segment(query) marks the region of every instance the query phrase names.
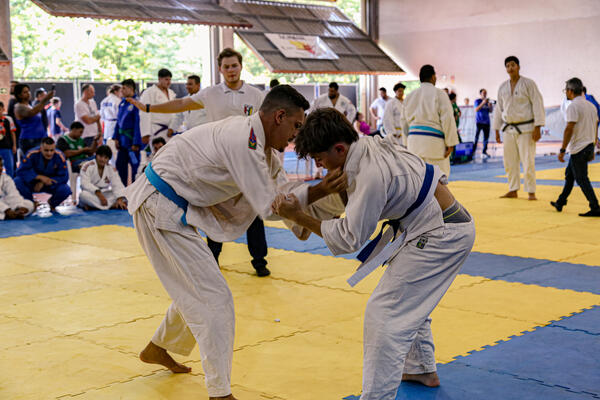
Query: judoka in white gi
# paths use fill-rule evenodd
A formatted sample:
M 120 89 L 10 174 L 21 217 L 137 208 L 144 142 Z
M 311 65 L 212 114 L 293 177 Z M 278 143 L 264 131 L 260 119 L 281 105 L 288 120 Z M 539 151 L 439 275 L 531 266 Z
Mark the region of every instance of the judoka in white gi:
M 319 164 L 330 170 L 342 168 L 348 178 L 348 188 L 342 198 L 346 202 L 344 218 L 330 219 L 316 218 L 303 210 L 304 204 L 292 195 L 279 195 L 273 208 L 278 214 L 322 237 L 333 254 L 351 253 L 361 248 L 376 228 L 378 221 L 387 219 L 403 234 L 382 250 L 381 255 L 392 249 L 386 271 L 368 302 L 365 314 L 363 384 L 361 400 L 393 400 L 402 380 L 413 380 L 429 386 L 439 386 L 429 316 L 449 287 L 472 248 L 475 236 L 474 224 L 469 214 L 455 199 L 445 184 L 445 178 L 439 168 L 426 163 L 419 157 L 397 145 L 376 137 L 364 137 L 359 140 L 357 134 L 338 111 L 324 108 L 310 114 L 295 140 L 296 150 L 301 158 L 310 155 Z M 380 255 L 376 248 L 362 268 L 368 268 L 369 260 Z M 322 200 L 332 199 L 335 195 Z
M 509 191 L 501 197 L 508 198 L 517 198 L 520 187 L 520 164 L 522 164 L 524 176 L 524 189 L 528 194 L 529 200 L 536 200 L 535 160 L 536 150 L 536 143 L 541 137 L 541 128 L 545 123 L 545 111 L 542 97 L 534 81 L 520 75 L 520 66 L 518 58 L 514 56 L 508 56 L 504 64 L 510 79 L 502 83 L 498 91 L 497 103 L 493 115 L 493 129 L 495 130 L 497 143 L 502 143 L 501 132 L 503 133 L 504 145 L 504 167 L 508 177 Z
M 450 174 L 450 162 L 449 158 L 454 148 L 459 142 L 453 109 L 447 93 L 435 87 L 436 77 L 434 67 L 430 65 L 425 65 L 421 67 L 419 75 L 421 83 L 420 87 L 409 94 L 404 101 L 405 118 L 409 127 L 407 142 L 408 150 L 418 155 L 426 162 L 438 166 L 448 178 Z
M 81 184 L 82 191 L 79 198 L 79 206 L 85 209 L 94 209 L 107 210 L 112 208 L 121 209 L 126 209 L 127 205 L 125 195 L 125 189 L 116 169 L 108 163 L 112 157 L 112 150 L 106 145 L 102 145 L 97 149 L 95 159 L 87 162 L 82 166 L 80 174 Z
M 128 208 L 133 217 L 135 228 L 141 245 L 173 302 L 165 318 L 149 344 L 140 354 L 141 361 L 160 364 L 176 372 L 189 372 L 189 368 L 176 362 L 166 351 L 188 355 L 196 342 L 199 346 L 209 397 L 232 399 L 230 383 L 234 336 L 234 307 L 231 292 L 208 246 L 198 232 L 198 228 L 218 241 L 231 241 L 243 234 L 258 214 L 264 218 L 272 216 L 271 208 L 278 186 L 285 192 L 286 179 L 274 150 L 283 149 L 294 136 L 304 121 L 304 111 L 310 107 L 305 98 L 289 85 L 280 85 L 269 92 L 258 113 L 248 117 L 238 116 L 199 126 L 176 136 L 161 148 L 145 171 L 145 175 L 127 188 Z M 312 187 L 304 186 L 297 187 L 295 193 L 309 203 L 325 195 L 324 186 Z
M 110 138 L 111 140 L 114 133 L 115 126 L 117 122 L 118 110 L 122 95 L 121 90 L 121 85 L 117 84 L 112 84 L 109 89 L 106 97 L 101 101 L 100 108 L 100 115 L 104 125 L 104 130 L 103 134 L 104 142 L 105 144 Z
M 0 220 L 17 219 L 22 219 L 26 216 L 32 213 L 35 207 L 33 202 L 24 198 L 17 189 L 13 180 L 10 176 L 3 172 L 3 160 L 0 156 Z
M 171 125 L 174 119 L 174 115 L 160 114 L 140 113 L 140 130 L 144 143 L 149 143 L 154 137 L 161 136 L 167 140 L 172 136 L 173 132 Z M 158 75 L 158 83 L 146 89 L 140 97 L 141 103 L 153 105 L 167 102 L 176 98 L 175 92 L 170 88 L 172 75 L 169 70 L 164 68 L 159 70 Z
M 406 147 L 406 141 L 408 128 L 404 114 L 404 107 L 403 102 L 405 85 L 400 82 L 393 87 L 395 96 L 386 103 L 383 120 L 383 126 L 386 138 L 402 146 Z

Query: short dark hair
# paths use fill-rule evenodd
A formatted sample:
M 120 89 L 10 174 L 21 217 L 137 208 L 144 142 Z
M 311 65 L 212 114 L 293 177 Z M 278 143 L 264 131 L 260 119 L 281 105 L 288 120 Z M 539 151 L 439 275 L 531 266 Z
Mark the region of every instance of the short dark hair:
M 479 94 L 480 94 L 484 91 L 488 92 L 487 91 L 485 88 L 483 88 L 479 90 Z
M 456 94 L 454 92 L 450 92 L 452 93 L 449 93 L 449 98 L 451 101 L 455 99 L 456 99 Z
M 434 75 L 435 75 L 435 71 L 433 66 L 428 64 L 422 66 L 420 70 L 419 75 L 420 82 L 429 82 Z
M 275 88 L 274 87 L 279 85 L 281 83 L 277 80 L 279 79 L 272 79 L 269 84 L 270 89 L 271 88 Z
M 157 137 L 153 139 L 151 143 L 153 145 L 160 143 L 162 143 L 164 145 L 166 144 L 166 140 L 162 137 Z
M 90 83 L 85 83 L 87 84 L 83 84 L 81 88 L 81 92 L 83 92 L 88 89 L 88 88 L 92 86 L 92 84 Z
M 339 90 L 339 86 L 336 82 L 332 82 L 329 84 L 329 88 L 332 88 L 336 90 Z
M 398 83 L 394 85 L 393 90 L 395 92 L 401 88 L 404 89 L 406 88 L 406 86 L 400 82 L 398 82 Z
M 380 91 L 386 92 L 387 94 L 387 91 L 385 87 L 380 87 L 379 90 Z
M 583 91 L 583 84 L 581 80 L 578 78 L 574 77 L 566 81 L 566 87 L 567 89 L 572 91 L 576 95 L 581 95 Z
M 42 144 L 53 145 L 55 144 L 54 139 L 50 137 L 46 136 L 47 137 L 42 138 L 40 145 L 41 146 Z
M 81 122 L 77 121 L 73 121 L 70 126 L 70 130 L 80 129 L 84 129 L 84 125 Z
M 36 88 L 35 94 L 36 99 L 40 94 L 47 93 L 47 91 L 42 87 L 37 89 Z
M 4 107 L 4 104 L 1 100 L 0 103 L 0 107 Z
M 520 66 L 519 59 L 515 56 L 508 56 L 504 61 L 504 67 L 505 65 L 512 61 L 516 63 L 519 67 Z
M 306 98 L 290 85 L 278 85 L 269 91 L 264 100 L 260 108 L 263 113 L 268 113 L 280 109 L 284 109 L 288 113 L 294 112 L 296 109 L 300 108 L 305 111 L 309 109 L 310 105 Z
M 587 94 L 587 89 L 584 85 L 583 88 L 584 89 L 582 89 L 584 94 Z
M 112 158 L 112 151 L 110 147 L 106 145 L 102 145 L 98 147 L 96 151 L 96 156 L 104 156 L 110 159 Z
M 235 50 L 231 48 L 226 48 L 220 52 L 217 58 L 219 68 L 220 66 L 221 68 L 222 61 L 224 58 L 233 57 L 233 56 L 237 57 L 237 58 L 241 66 L 243 58 L 241 54 Z
M 342 142 L 350 144 L 358 140 L 358 134 L 344 115 L 334 108 L 320 108 L 309 114 L 304 124 L 300 129 L 295 139 L 295 150 L 299 158 L 306 158 L 312 154 L 328 151 L 331 147 L 337 143 Z
M 136 88 L 136 85 L 134 80 L 132 79 L 126 79 L 121 82 L 122 87 L 123 86 L 126 86 L 133 89 L 135 92 Z
M 193 81 L 197 84 L 200 84 L 201 81 L 199 76 L 197 75 L 191 75 L 186 78 L 189 80 L 195 80 Z
M 158 77 L 161 78 L 168 77 L 172 77 L 172 73 L 167 69 L 165 68 L 163 68 L 158 71 Z
M 19 97 L 21 95 L 25 88 L 31 88 L 28 86 L 30 85 L 18 83 L 20 84 L 16 84 L 14 88 L 14 94 L 17 101 L 20 101 Z

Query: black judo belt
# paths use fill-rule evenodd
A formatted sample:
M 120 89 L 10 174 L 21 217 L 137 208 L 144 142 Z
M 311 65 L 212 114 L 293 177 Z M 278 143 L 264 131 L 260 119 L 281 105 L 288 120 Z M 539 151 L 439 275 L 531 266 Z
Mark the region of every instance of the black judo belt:
M 514 127 L 520 135 L 523 132 L 520 130 L 519 125 L 531 124 L 535 121 L 532 118 L 531 120 L 513 123 L 505 123 L 504 127 L 502 128 L 502 132 L 503 132 L 510 126 Z

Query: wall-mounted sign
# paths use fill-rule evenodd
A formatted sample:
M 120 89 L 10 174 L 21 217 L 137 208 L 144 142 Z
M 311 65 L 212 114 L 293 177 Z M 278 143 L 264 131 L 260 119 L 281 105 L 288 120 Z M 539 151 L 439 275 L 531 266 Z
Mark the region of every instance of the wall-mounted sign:
M 339 58 L 329 47 L 326 43 L 317 36 L 311 36 L 288 34 L 265 33 L 265 35 L 277 48 L 286 58 L 324 59 L 328 59 L 335 60 Z

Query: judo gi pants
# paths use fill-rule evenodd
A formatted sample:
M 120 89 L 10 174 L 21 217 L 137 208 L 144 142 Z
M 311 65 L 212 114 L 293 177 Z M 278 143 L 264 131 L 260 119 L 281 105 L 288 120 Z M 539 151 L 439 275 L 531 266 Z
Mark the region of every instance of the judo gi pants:
M 71 191 L 70 187 L 66 184 L 59 184 L 55 183 L 49 186 L 43 186 L 40 192 L 48 193 L 52 195 L 48 201 L 51 208 L 55 208 L 59 205 L 71 195 Z M 33 187 L 34 185 L 26 183 L 18 176 L 13 180 L 18 190 L 24 198 L 28 200 L 33 201 Z
M 364 329 L 364 355 L 362 400 L 394 400 L 404 374 L 422 374 L 436 371 L 434 348 L 429 316 L 450 286 L 470 252 L 474 243 L 475 234 L 474 222 L 448 223 L 406 243 L 392 260 L 366 306 Z
M 138 168 L 140 164 L 140 152 L 133 152 L 137 159 L 138 160 L 132 160 L 130 154 L 131 151 L 129 149 L 121 147 L 118 151 L 117 155 L 116 164 L 116 168 L 124 186 L 128 186 L 128 168 L 131 163 L 132 175 L 132 181 L 134 181 L 136 177 Z M 136 161 L 135 163 L 132 161 Z
M 111 190 L 107 190 L 101 191 L 107 201 L 107 205 L 102 205 L 98 196 L 94 193 L 85 190 L 80 193 L 78 205 L 81 207 L 87 206 L 91 208 L 102 210 L 107 210 L 114 206 L 117 200 L 117 198 Z
M 246 232 L 247 242 L 249 252 L 252 257 L 251 263 L 255 269 L 267 265 L 266 257 L 268 250 L 265 233 L 264 223 L 260 217 L 256 217 Z M 214 241 L 207 237 L 208 246 L 218 264 L 219 256 L 222 250 L 222 243 Z
M 178 229 L 166 230 L 157 228 L 155 223 L 157 214 L 161 212 L 157 205 L 160 194 L 155 191 L 132 216 L 139 241 L 167 292 L 173 301 L 164 319 L 152 339 L 153 343 L 171 352 L 187 355 L 191 352 L 196 342 L 199 346 L 208 394 L 212 397 L 228 396 L 231 392 L 230 381 L 232 362 L 235 324 L 233 298 L 229 287 L 207 245 L 194 227 L 182 225 L 174 215 L 174 221 L 178 223 Z
M 509 191 L 516 191 L 520 189 L 520 164 L 522 164 L 524 176 L 524 190 L 528 193 L 536 193 L 535 166 L 536 143 L 532 138 L 532 132 L 519 133 L 515 131 L 510 132 L 506 131 L 504 135 L 504 167 L 508 177 Z
M 34 208 L 34 204 L 32 201 L 24 199 L 13 200 L 13 199 L 2 198 L 0 201 L 4 203 L 9 208 L 7 209 L 15 210 L 18 208 L 26 208 L 28 212 L 27 212 L 26 216 L 32 213 Z M 4 220 L 6 218 L 5 211 L 7 210 L 2 210 L 0 213 L 0 220 Z
M 447 157 L 443 159 L 435 159 L 422 157 L 423 160 L 427 163 L 438 166 L 441 170 L 446 176 L 448 179 L 450 175 L 450 159 L 451 158 Z
M 571 154 L 568 165 L 565 170 L 565 182 L 562 193 L 560 195 L 557 201 L 558 204 L 563 206 L 567 204 L 567 200 L 573 188 L 575 182 L 577 182 L 589 203 L 590 209 L 594 210 L 599 208 L 599 204 L 588 176 L 588 163 L 594 151 L 594 144 L 592 143 L 576 154 Z

